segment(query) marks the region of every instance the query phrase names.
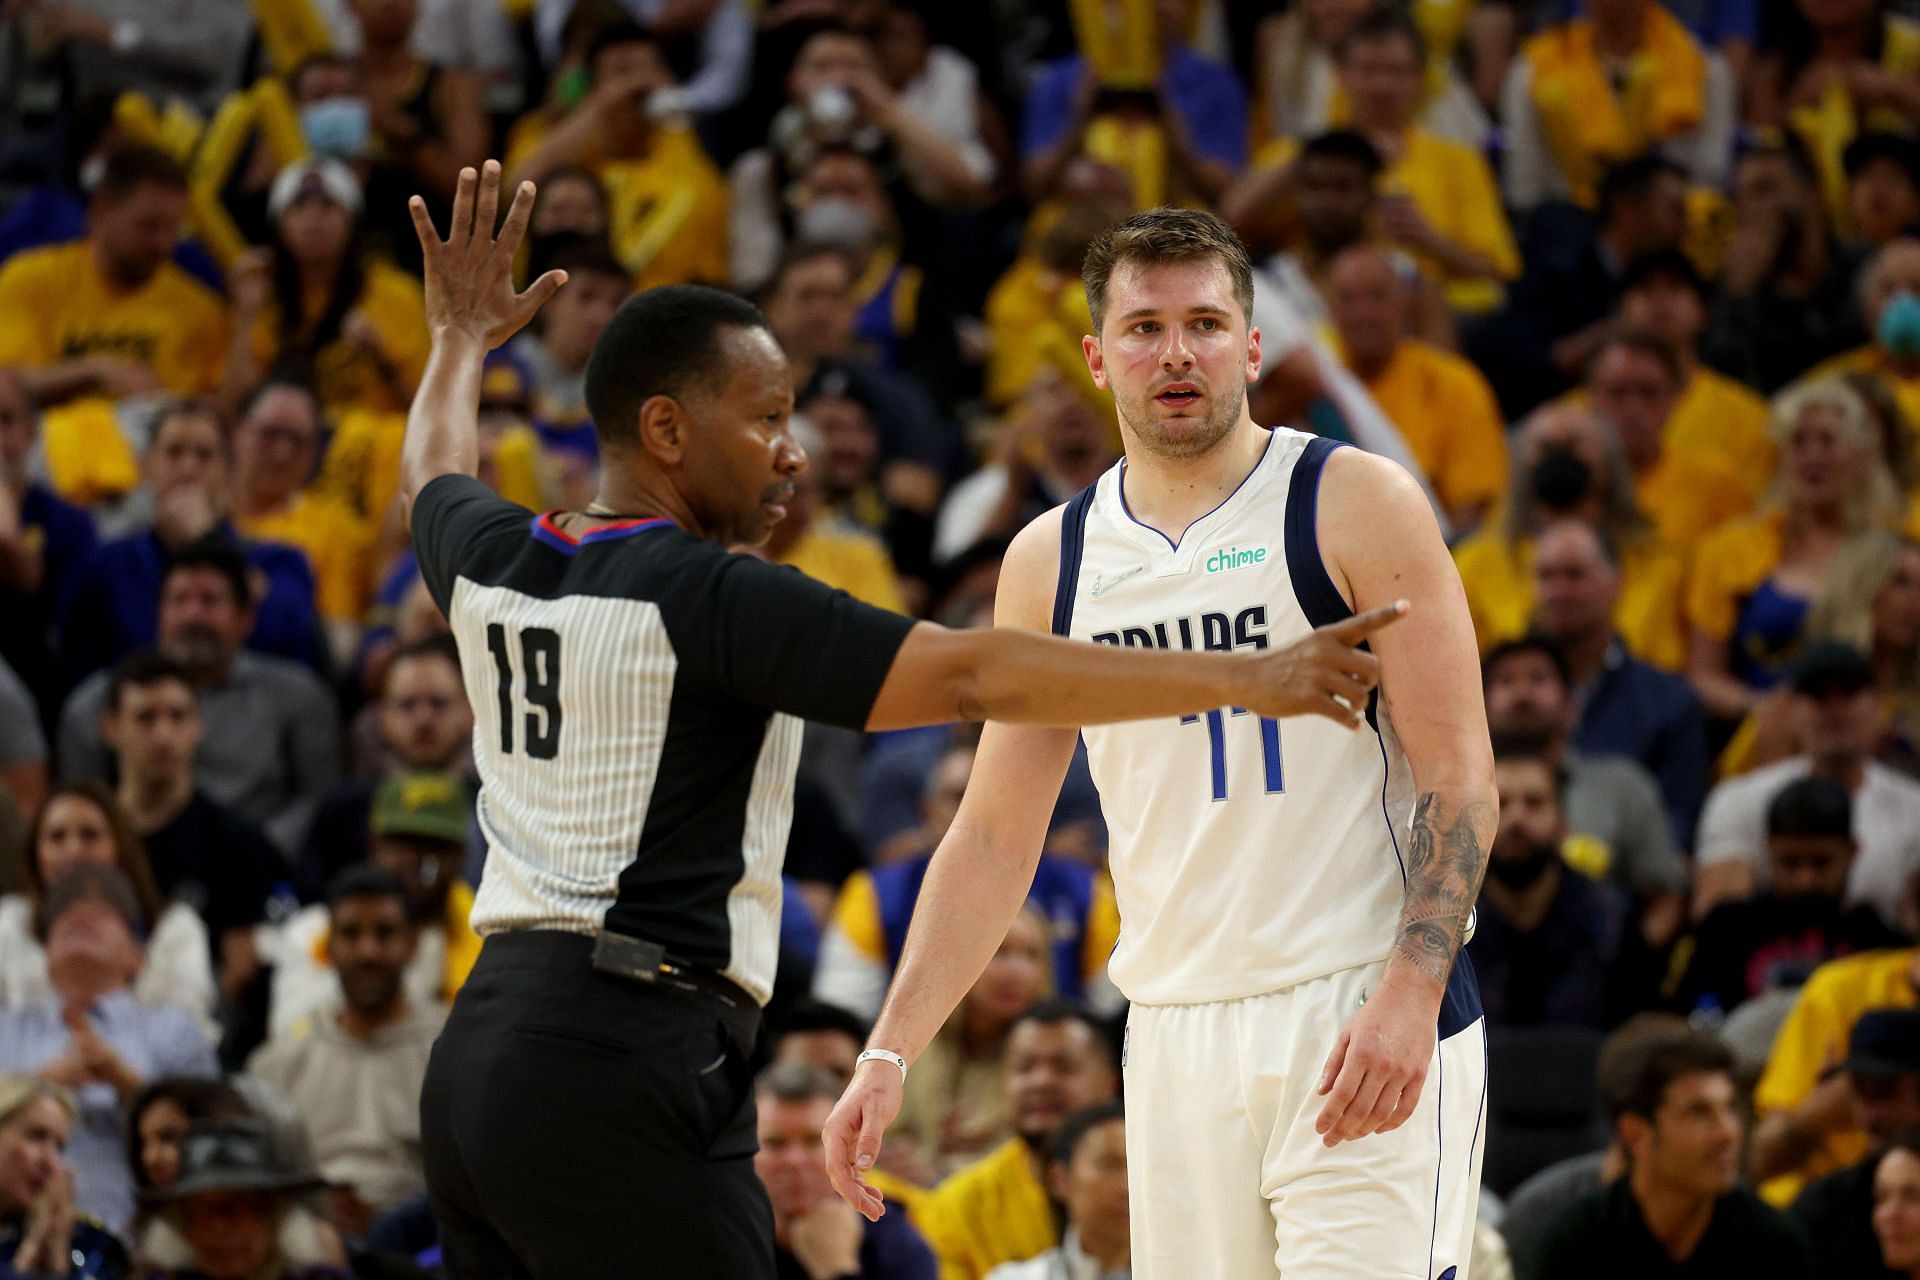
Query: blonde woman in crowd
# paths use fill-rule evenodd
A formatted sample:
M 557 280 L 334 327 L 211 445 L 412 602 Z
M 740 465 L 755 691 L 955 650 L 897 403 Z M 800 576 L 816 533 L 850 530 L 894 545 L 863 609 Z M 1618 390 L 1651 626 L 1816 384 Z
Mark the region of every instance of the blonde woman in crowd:
M 1780 451 L 1774 479 L 1758 513 L 1706 535 L 1697 546 L 1686 597 L 1689 648 L 1687 672 L 1710 715 L 1735 720 L 1756 709 L 1766 691 L 1778 683 L 1802 645 L 1810 609 L 1844 543 L 1853 535 L 1898 525 L 1905 505 L 1882 454 L 1880 433 L 1862 397 L 1843 382 L 1828 380 L 1795 384 L 1773 400 L 1772 432 Z
M 64 1088 L 30 1075 L 0 1074 L 0 1273 L 10 1277 L 71 1276 L 79 1280 L 121 1280 L 129 1274 L 129 1257 L 120 1242 L 96 1222 L 79 1217 L 74 1207 L 73 1177 L 62 1158 L 76 1116 L 73 1100 Z
M 1834 639 L 1845 642 L 1870 658 L 1883 704 L 1883 735 L 1875 756 L 1883 763 L 1920 777 L 1920 543 L 1889 531 L 1873 531 L 1850 538 L 1835 554 L 1807 619 L 1808 640 Z M 1802 746 L 1795 740 L 1782 696 L 1766 698 L 1742 727 L 1722 758 L 1722 773 L 1743 772 L 1798 753 Z

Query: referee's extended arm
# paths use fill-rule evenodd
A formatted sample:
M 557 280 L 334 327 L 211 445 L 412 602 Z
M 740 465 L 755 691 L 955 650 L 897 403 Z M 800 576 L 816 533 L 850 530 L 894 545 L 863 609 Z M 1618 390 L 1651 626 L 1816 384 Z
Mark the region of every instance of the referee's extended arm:
M 1353 728 L 1379 675 L 1377 658 L 1356 646 L 1406 613 L 1404 601 L 1318 629 L 1302 640 L 1276 650 L 1247 653 L 1138 649 L 1069 640 L 1039 633 L 1001 628 L 954 630 L 927 623 L 916 625 L 900 648 L 871 711 L 866 728 L 878 731 L 963 720 L 1004 722 L 1063 728 L 1190 714 L 1223 706 L 1243 707 L 1263 716 L 1321 715 Z

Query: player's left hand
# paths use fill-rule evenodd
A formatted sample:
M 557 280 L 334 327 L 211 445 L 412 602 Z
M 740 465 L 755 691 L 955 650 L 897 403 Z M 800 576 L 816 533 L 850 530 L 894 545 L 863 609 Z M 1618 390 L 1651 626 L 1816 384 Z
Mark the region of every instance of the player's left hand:
M 887 1062 L 871 1060 L 861 1065 L 828 1119 L 822 1134 L 827 1174 L 835 1192 L 869 1221 L 877 1222 L 884 1213 L 884 1196 L 865 1179 L 877 1161 L 885 1128 L 897 1117 L 903 1098 L 903 1080 L 897 1068 Z
M 1324 1067 L 1317 1092 L 1328 1097 L 1315 1126 L 1327 1147 L 1397 1128 L 1413 1115 L 1437 1044 L 1436 1007 L 1424 993 L 1383 981 L 1349 1022 Z

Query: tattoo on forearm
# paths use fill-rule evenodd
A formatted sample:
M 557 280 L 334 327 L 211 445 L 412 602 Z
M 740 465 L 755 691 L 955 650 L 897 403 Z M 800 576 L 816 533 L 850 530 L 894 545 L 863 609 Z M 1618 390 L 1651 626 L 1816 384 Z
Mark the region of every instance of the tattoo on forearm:
M 1493 826 L 1493 811 L 1483 802 L 1473 801 L 1448 814 L 1436 792 L 1421 793 L 1412 819 L 1407 848 L 1406 897 L 1394 951 L 1421 972 L 1444 984 L 1462 942 L 1488 858 L 1477 825 Z

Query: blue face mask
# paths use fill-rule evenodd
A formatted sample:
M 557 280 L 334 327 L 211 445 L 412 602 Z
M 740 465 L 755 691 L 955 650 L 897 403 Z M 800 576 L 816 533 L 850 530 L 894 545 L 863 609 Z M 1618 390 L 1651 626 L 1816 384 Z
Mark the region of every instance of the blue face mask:
M 357 159 L 366 152 L 371 130 L 369 106 L 364 99 L 351 97 L 333 97 L 313 102 L 302 108 L 300 115 L 302 133 L 308 145 L 318 154 L 344 160 Z
M 1920 297 L 1909 291 L 1903 290 L 1896 294 L 1883 306 L 1878 323 L 1878 341 L 1884 352 L 1898 358 L 1909 358 L 1920 355 Z

